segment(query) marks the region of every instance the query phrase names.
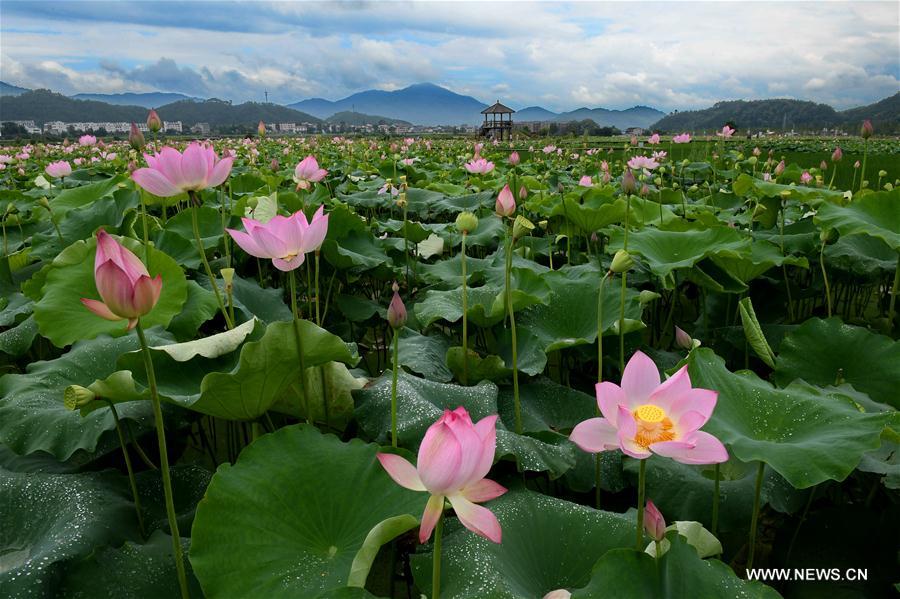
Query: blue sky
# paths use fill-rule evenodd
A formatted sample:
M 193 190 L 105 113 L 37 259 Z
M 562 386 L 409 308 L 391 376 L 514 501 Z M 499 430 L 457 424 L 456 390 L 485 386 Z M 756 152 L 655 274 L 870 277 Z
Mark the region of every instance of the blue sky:
M 81 92 L 172 91 L 195 96 L 261 100 L 266 89 L 272 101 L 286 103 L 310 97 L 337 99 L 363 89 L 396 89 L 427 80 L 488 102 L 499 97 L 516 107 L 539 105 L 558 111 L 582 106 L 620 108 L 643 104 L 666 110 L 705 107 L 721 99 L 788 97 L 824 102 L 842 108 L 869 103 L 900 91 L 900 2 L 888 2 L 291 2 L 149 1 L 143 2 L 76 0 L 57 2 L 3 0 L 0 4 L 0 80 L 29 88 L 46 87 L 68 94 Z

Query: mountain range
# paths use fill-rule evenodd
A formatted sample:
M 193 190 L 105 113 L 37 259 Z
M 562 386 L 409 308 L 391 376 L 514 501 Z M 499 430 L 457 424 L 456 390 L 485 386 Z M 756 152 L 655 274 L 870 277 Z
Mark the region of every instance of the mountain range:
M 205 100 L 168 92 L 108 94 L 80 94 L 70 97 L 44 90 L 30 90 L 0 81 L 0 120 L 34 120 L 39 124 L 52 120 L 73 121 L 144 121 L 148 107 L 156 107 L 165 120 L 179 120 L 188 125 L 203 121 L 219 127 L 250 125 L 262 120 L 268 123 L 289 122 L 327 122 L 351 124 L 442 125 L 476 124 L 482 120 L 481 112 L 487 105 L 476 99 L 430 83 L 423 83 L 392 91 L 368 90 L 334 101 L 318 98 L 307 99 L 284 106 L 270 103 L 247 102 L 238 104 L 216 99 Z M 853 126 L 868 117 L 880 132 L 900 131 L 900 97 L 899 93 L 873 104 L 841 111 L 824 104 L 788 99 L 724 101 L 702 110 L 665 113 L 646 106 L 637 106 L 623 110 L 585 107 L 559 114 L 536 105 L 524 108 L 512 115 L 515 122 L 542 121 L 568 122 L 589 119 L 601 126 L 613 126 L 623 130 L 633 126 L 670 132 L 713 130 L 730 121 L 742 129 L 770 129 L 795 128 L 806 130 L 822 127 Z

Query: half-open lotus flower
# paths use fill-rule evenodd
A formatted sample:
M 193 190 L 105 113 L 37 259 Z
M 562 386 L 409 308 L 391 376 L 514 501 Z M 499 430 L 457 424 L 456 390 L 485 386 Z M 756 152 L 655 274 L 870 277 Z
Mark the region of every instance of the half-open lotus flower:
M 419 536 L 421 544 L 428 540 L 444 508 L 445 498 L 450 501 L 460 522 L 471 531 L 496 543 L 501 543 L 501 528 L 494 514 L 486 508 L 475 504 L 495 499 L 508 490 L 494 481 L 484 478 L 492 466 L 496 445 L 496 415 L 487 416 L 474 424 L 465 408 L 459 407 L 452 411 L 448 410 L 427 430 L 419 449 L 416 467 L 399 455 L 381 453 L 377 454 L 379 461 L 394 481 L 408 489 L 431 493 L 422 518 Z
M 730 138 L 734 134 L 736 130 L 728 125 L 724 125 L 722 130 L 716 133 L 717 136 L 725 138 Z
M 140 259 L 101 229 L 97 234 L 97 243 L 94 272 L 96 287 L 103 301 L 85 298 L 80 299 L 84 306 L 96 315 L 111 321 L 127 320 L 129 330 L 135 327 L 139 318 L 151 311 L 159 299 L 162 287 L 161 275 L 151 278 L 145 266 Z
M 495 204 L 495 211 L 500 216 L 510 216 L 515 213 L 516 207 L 516 203 L 508 184 L 506 184 L 498 195 Z
M 227 179 L 232 169 L 233 157 L 226 157 L 219 159 L 212 147 L 193 142 L 182 152 L 167 146 L 155 155 L 144 154 L 149 167 L 137 169 L 132 175 L 134 181 L 150 193 L 162 197 L 170 197 L 189 191 L 198 191 L 219 185 Z
M 225 229 L 238 245 L 250 255 L 260 258 L 271 259 L 275 267 L 283 271 L 291 271 L 303 264 L 306 253 L 318 250 L 324 240 L 328 226 L 328 216 L 323 213 L 324 206 L 320 206 L 312 220 L 308 221 L 302 210 L 290 216 L 277 215 L 265 223 L 249 218 L 242 219 L 246 232 L 230 229 Z
M 312 183 L 320 182 L 327 175 L 328 171 L 319 167 L 317 160 L 313 155 L 310 155 L 296 165 L 294 173 L 294 179 L 298 189 L 309 189 Z
M 573 429 L 570 439 L 583 450 L 593 453 L 617 449 L 634 458 L 646 459 L 654 453 L 687 464 L 711 464 L 725 462 L 729 456 L 723 444 L 711 434 L 698 430 L 708 421 L 717 402 L 717 392 L 698 388 L 692 388 L 686 365 L 662 384 L 656 364 L 639 350 L 630 359 L 623 373 L 621 386 L 608 382 L 596 383 L 597 402 L 603 417 L 589 419 L 580 423 Z
M 644 156 L 633 156 L 627 163 L 630 168 L 636 170 L 645 169 L 652 170 L 658 167 L 659 163 L 652 158 Z
M 485 174 L 492 171 L 494 168 L 494 163 L 479 157 L 464 165 L 467 171 L 472 174 Z
M 52 177 L 56 178 L 60 178 L 68 176 L 72 174 L 72 169 L 70 164 L 67 161 L 62 160 L 49 163 L 45 168 L 45 172 Z

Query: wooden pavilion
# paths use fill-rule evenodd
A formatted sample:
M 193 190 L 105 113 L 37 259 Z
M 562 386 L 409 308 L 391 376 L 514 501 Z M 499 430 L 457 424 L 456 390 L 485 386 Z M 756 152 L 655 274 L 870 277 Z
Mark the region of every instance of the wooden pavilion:
M 481 132 L 482 136 L 500 140 L 507 139 L 511 139 L 512 129 L 512 114 L 516 111 L 500 103 L 499 98 L 496 103 L 481 112 L 484 116 L 484 121 L 482 125 Z M 505 119 L 503 115 L 508 115 Z

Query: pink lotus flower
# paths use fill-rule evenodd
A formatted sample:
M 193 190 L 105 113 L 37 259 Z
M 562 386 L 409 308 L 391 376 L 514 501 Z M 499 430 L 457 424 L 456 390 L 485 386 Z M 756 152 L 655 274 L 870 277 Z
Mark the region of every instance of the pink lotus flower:
M 592 187 L 593 183 L 592 179 L 589 175 L 585 175 L 581 177 L 579 182 L 579 186 L 586 187 Z
M 698 429 L 708 421 L 716 404 L 718 392 L 692 387 L 686 365 L 661 385 L 658 368 L 649 357 L 638 350 L 630 359 L 623 373 L 621 386 L 608 382 L 596 383 L 597 401 L 603 417 L 589 419 L 580 423 L 573 429 L 570 439 L 583 450 L 592 453 L 617 449 L 634 458 L 645 459 L 655 453 L 686 464 L 708 464 L 724 462 L 729 458 L 725 447 L 717 438 Z
M 874 131 L 871 121 L 867 119 L 863 123 L 861 129 L 861 137 L 864 139 L 868 139 L 873 135 Z
M 97 138 L 92 135 L 87 134 L 79 137 L 79 144 L 82 146 L 94 146 L 97 142 Z
M 495 205 L 495 211 L 500 216 L 510 216 L 516 211 L 516 203 L 508 184 L 506 184 L 498 195 Z
M 219 185 L 227 179 L 231 171 L 233 158 L 229 157 L 218 159 L 212 147 L 193 142 L 185 149 L 183 154 L 170 147 L 164 147 L 161 152 L 153 156 L 148 154 L 144 155 L 149 167 L 136 170 L 132 175 L 132 179 L 143 188 L 154 195 L 162 197 L 170 197 L 189 191 L 198 191 Z
M 310 189 L 311 183 L 315 183 L 321 181 L 327 175 L 328 171 L 320 168 L 316 158 L 312 155 L 310 155 L 296 165 L 294 173 L 294 180 L 297 184 L 297 189 Z
M 630 168 L 635 170 L 644 169 L 653 170 L 659 166 L 658 162 L 651 158 L 643 156 L 634 156 L 627 163 Z
M 444 499 L 448 499 L 461 523 L 471 531 L 496 543 L 501 543 L 502 532 L 498 521 L 491 511 L 477 504 L 503 495 L 508 489 L 485 477 L 492 466 L 496 445 L 496 415 L 488 416 L 474 424 L 464 407 L 452 411 L 448 410 L 428 429 L 420 446 L 416 466 L 396 454 L 377 453 L 377 458 L 394 481 L 405 488 L 416 491 L 428 491 L 431 495 L 422 517 L 419 535 L 420 544 L 428 540 L 444 508 Z
M 842 151 L 840 147 L 836 147 L 833 153 L 831 158 L 832 162 L 837 162 L 841 161 L 843 155 Z
M 725 138 L 729 138 L 733 135 L 736 130 L 725 124 L 722 129 L 722 130 L 716 133 L 717 136 Z
M 813 178 L 809 172 L 804 170 L 800 177 L 800 182 L 804 184 L 806 184 L 810 182 Z
M 72 171 L 71 165 L 66 161 L 60 161 L 49 163 L 45 168 L 45 172 L 52 177 L 57 178 L 62 178 L 71 175 Z
M 104 319 L 113 321 L 128 320 L 128 331 L 136 326 L 140 317 L 150 312 L 159 300 L 162 287 L 161 275 L 152 280 L 145 266 L 136 256 L 101 229 L 97 234 L 94 274 L 96 287 L 103 301 L 85 298 L 81 298 L 82 304 L 90 311 Z
M 647 500 L 643 524 L 646 532 L 653 540 L 659 542 L 665 538 L 666 527 L 666 523 L 664 518 L 659 510 L 652 501 Z
M 774 170 L 774 175 L 775 173 L 776 177 L 781 175 L 785 169 L 786 166 L 784 160 L 781 160 L 776 166 Z
M 399 286 L 395 280 L 392 286 L 393 296 L 391 301 L 387 310 L 387 319 L 391 327 L 395 329 L 403 328 L 407 320 L 407 310 L 399 294 Z
M 652 134 L 654 135 L 650 136 L 647 143 L 651 145 L 656 145 L 660 143 L 660 138 L 659 134 Z
M 494 168 L 494 163 L 482 158 L 477 158 L 464 165 L 465 169 L 471 174 L 485 174 L 491 172 Z
M 556 151 L 557 147 L 556 146 L 551 144 L 546 146 L 541 151 L 545 154 L 550 154 Z
M 652 154 L 652 158 L 657 161 L 661 161 L 665 159 L 667 155 L 667 151 L 654 151 Z
M 303 264 L 306 253 L 318 250 L 324 240 L 328 225 L 328 216 L 323 214 L 324 206 L 320 206 L 309 222 L 301 209 L 288 218 L 278 214 L 265 224 L 250 218 L 242 218 L 246 232 L 226 228 L 227 232 L 243 250 L 254 257 L 271 259 L 275 267 L 286 272 L 293 270 Z
M 512 151 L 509 156 L 508 161 L 510 165 L 515 166 L 519 164 L 520 162 L 520 158 L 519 154 L 515 151 Z

